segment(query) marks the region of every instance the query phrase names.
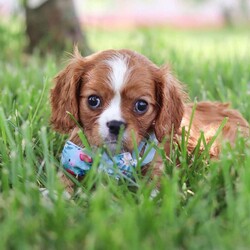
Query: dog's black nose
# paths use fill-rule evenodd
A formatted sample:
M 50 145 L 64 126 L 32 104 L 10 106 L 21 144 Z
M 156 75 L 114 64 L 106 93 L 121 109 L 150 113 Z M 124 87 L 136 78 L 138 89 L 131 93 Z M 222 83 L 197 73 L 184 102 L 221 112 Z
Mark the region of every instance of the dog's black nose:
M 123 127 L 125 130 L 126 126 L 126 123 L 122 121 L 113 120 L 109 122 L 107 122 L 107 126 L 109 129 L 109 133 L 117 136 L 118 135 L 121 128 Z

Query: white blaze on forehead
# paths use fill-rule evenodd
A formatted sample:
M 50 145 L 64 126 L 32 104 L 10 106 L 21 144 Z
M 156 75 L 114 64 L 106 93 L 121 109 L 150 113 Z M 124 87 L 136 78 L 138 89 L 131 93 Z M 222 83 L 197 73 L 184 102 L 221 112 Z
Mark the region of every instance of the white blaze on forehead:
M 99 132 L 103 139 L 107 138 L 109 134 L 109 130 L 107 126 L 107 123 L 113 120 L 121 121 L 125 122 L 124 121 L 121 111 L 121 96 L 120 92 L 122 88 L 122 87 L 126 82 L 129 72 L 127 60 L 123 55 L 118 54 L 105 61 L 108 65 L 110 68 L 110 72 L 108 77 L 109 79 L 109 83 L 112 87 L 113 91 L 114 89 L 115 94 L 113 98 L 108 106 L 103 112 L 100 116 L 99 121 Z
M 126 58 L 122 55 L 121 55 L 118 54 L 107 60 L 106 61 L 110 68 L 109 81 L 113 88 L 115 92 L 119 92 L 126 81 L 129 73 L 127 58 Z

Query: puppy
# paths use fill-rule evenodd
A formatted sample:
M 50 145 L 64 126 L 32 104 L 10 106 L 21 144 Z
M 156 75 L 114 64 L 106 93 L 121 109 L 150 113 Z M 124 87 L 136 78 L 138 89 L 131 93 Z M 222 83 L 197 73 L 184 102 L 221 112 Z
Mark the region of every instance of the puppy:
M 56 131 L 70 134 L 70 140 L 81 147 L 81 142 L 77 133 L 79 129 L 75 121 L 70 118 L 67 111 L 73 115 L 82 128 L 91 146 L 100 146 L 105 143 L 113 153 L 116 149 L 120 128 L 124 130 L 121 141 L 123 151 L 132 152 L 134 147 L 133 137 L 138 144 L 153 133 L 160 144 L 166 138 L 164 147 L 167 155 L 170 155 L 170 135 L 173 134 L 173 138 L 177 142 L 183 126 L 187 132 L 189 126 L 193 107 L 193 103 L 187 103 L 187 95 L 179 81 L 173 75 L 168 66 L 158 67 L 144 56 L 130 50 L 122 49 L 120 50 L 110 50 L 99 52 L 84 58 L 76 51 L 66 68 L 61 71 L 55 78 L 55 85 L 51 92 L 51 98 L 52 114 L 51 121 Z M 238 111 L 229 108 L 228 104 L 205 102 L 201 102 L 197 104 L 191 126 L 187 149 L 191 153 L 197 144 L 201 131 L 203 131 L 207 143 L 212 139 L 224 118 L 229 118 L 222 130 L 221 137 L 218 137 L 209 152 L 211 156 L 216 158 L 220 155 L 221 139 L 227 140 L 233 145 L 239 130 L 245 136 L 249 136 L 249 126 L 247 122 Z M 163 165 L 160 157 L 155 156 L 155 163 L 153 167 L 153 175 L 160 175 Z

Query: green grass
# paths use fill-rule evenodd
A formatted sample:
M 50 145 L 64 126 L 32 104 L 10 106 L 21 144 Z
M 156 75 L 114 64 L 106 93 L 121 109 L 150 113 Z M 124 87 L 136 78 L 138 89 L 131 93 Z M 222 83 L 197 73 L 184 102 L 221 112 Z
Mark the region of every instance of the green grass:
M 206 154 L 201 157 L 197 155 L 190 160 L 185 153 L 185 142 L 180 149 L 173 151 L 172 159 L 181 158 L 181 167 L 177 168 L 175 163 L 166 161 L 166 167 L 161 180 L 161 189 L 156 198 L 151 199 L 150 194 L 154 187 L 154 182 L 148 184 L 145 179 L 138 179 L 138 189 L 131 191 L 125 184 L 117 185 L 115 181 L 104 176 L 95 175 L 94 170 L 89 174 L 88 181 L 81 188 L 81 192 L 70 200 L 64 198 L 62 186 L 56 175 L 59 164 L 59 157 L 66 137 L 53 132 L 49 124 L 50 109 L 49 104 L 49 91 L 53 77 L 63 65 L 66 53 L 63 53 L 59 61 L 51 55 L 41 60 L 37 55 L 27 56 L 21 52 L 26 41 L 20 28 L 15 21 L 13 24 L 0 24 L 0 93 L 0 249 L 248 249 L 250 245 L 250 151 L 244 139 L 239 138 L 234 149 L 226 144 L 219 161 L 211 162 Z M 191 99 L 230 101 L 233 107 L 239 109 L 248 120 L 250 120 L 250 53 L 250 36 L 248 30 L 198 31 L 174 31 L 163 29 L 129 31 L 115 31 L 89 30 L 88 37 L 93 49 L 98 50 L 113 48 L 131 48 L 143 53 L 159 65 L 169 62 L 179 79 L 187 85 Z M 51 191 L 49 198 L 43 198 L 38 187 L 46 187 Z

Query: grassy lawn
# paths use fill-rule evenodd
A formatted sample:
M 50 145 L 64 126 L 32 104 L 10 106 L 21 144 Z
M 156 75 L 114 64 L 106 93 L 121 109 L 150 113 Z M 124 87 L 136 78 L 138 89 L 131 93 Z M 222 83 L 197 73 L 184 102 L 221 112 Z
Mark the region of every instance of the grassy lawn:
M 59 61 L 51 55 L 41 60 L 37 55 L 28 56 L 21 53 L 26 40 L 16 23 L 0 26 L 0 196 L 0 249 L 250 249 L 250 150 L 245 139 L 239 138 L 234 149 L 225 144 L 220 161 L 210 161 L 206 154 L 189 159 L 186 154 L 184 147 L 173 153 L 173 158 L 179 157 L 182 166 L 178 169 L 175 164 L 168 161 L 162 178 L 160 193 L 153 199 L 149 196 L 154 187 L 154 183 L 147 184 L 145 179 L 137 179 L 138 188 L 132 191 L 124 184 L 117 185 L 113 179 L 98 175 L 91 171 L 84 185 L 78 184 L 81 189 L 80 193 L 68 201 L 63 194 L 64 190 L 56 175 L 60 167 L 59 160 L 63 145 L 67 137 L 58 134 L 52 131 L 49 124 L 50 109 L 49 102 L 49 91 L 52 86 L 52 78 L 64 64 L 66 53 L 62 53 Z M 146 29 L 134 31 L 115 31 L 89 30 L 87 36 L 94 51 L 111 48 L 127 48 L 134 49 L 146 55 L 158 65 L 169 62 L 180 80 L 186 84 L 191 99 L 230 101 L 233 107 L 241 111 L 249 122 L 250 118 L 250 37 L 248 30 L 199 31 L 175 31 L 161 28 L 152 30 Z M 42 186 L 51 191 L 48 197 L 44 198 L 39 190 Z

